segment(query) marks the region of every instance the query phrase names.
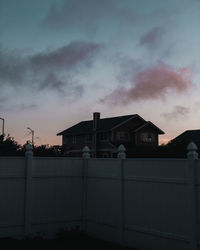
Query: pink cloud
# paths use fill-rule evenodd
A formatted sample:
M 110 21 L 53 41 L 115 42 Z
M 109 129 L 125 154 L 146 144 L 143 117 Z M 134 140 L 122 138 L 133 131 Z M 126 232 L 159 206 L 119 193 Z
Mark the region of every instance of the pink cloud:
M 115 90 L 110 94 L 101 99 L 100 102 L 105 103 L 126 105 L 132 102 L 143 100 L 157 99 L 165 97 L 173 92 L 178 93 L 183 93 L 191 87 L 193 86 L 192 79 L 192 73 L 190 69 L 186 67 L 187 68 L 180 68 L 178 71 L 161 62 L 153 67 L 149 68 L 144 71 L 140 72 L 132 79 L 130 88 L 122 87 Z

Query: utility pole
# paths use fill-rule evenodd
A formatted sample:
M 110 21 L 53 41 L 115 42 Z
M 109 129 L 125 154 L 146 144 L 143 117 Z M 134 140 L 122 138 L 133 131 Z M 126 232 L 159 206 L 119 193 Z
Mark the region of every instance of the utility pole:
M 32 128 L 27 127 L 28 131 L 29 129 L 32 135 L 32 146 L 34 146 L 34 130 L 30 129 Z
M 5 119 L 0 117 L 0 118 L 2 121 L 2 135 L 4 135 L 4 129 L 5 123 Z

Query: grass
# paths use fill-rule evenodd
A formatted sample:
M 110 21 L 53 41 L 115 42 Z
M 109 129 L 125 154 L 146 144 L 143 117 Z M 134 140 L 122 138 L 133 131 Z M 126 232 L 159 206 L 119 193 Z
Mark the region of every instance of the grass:
M 89 236 L 76 230 L 73 230 L 69 231 L 60 231 L 56 236 L 54 239 L 45 239 L 40 236 L 39 236 L 32 238 L 26 238 L 22 240 L 7 238 L 0 239 L 0 245 L 4 247 L 1 249 L 10 250 L 14 250 L 18 249 L 23 250 L 45 250 L 49 249 L 62 250 L 77 250 L 81 249 L 94 250 L 103 250 L 101 249 L 110 250 L 139 250 L 137 249 L 130 248 L 126 247 L 123 247 L 118 244 L 113 243 L 93 238 L 94 237 L 89 237 Z

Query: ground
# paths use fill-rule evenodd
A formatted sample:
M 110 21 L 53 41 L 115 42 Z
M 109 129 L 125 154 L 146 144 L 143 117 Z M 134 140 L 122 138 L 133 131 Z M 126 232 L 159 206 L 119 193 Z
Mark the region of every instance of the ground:
M 78 250 L 80 249 L 95 250 L 139 250 L 137 249 L 136 249 L 125 247 L 120 246 L 120 245 L 96 239 L 92 237 L 90 237 L 85 234 L 77 232 L 61 232 L 53 239 L 43 239 L 43 238 L 39 236 L 34 238 L 27 238 L 22 240 L 12 239 L 8 238 L 0 239 L 0 245 L 4 247 L 2 248 L 5 250 L 13 250 L 17 249 L 24 250 L 45 250 L 49 249 L 62 250 Z

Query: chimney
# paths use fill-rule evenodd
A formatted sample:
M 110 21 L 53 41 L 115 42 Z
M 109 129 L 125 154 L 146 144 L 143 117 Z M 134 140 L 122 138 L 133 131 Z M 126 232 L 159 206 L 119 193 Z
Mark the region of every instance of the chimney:
M 100 113 L 98 112 L 94 112 L 93 115 L 93 130 L 96 131 L 100 126 Z

